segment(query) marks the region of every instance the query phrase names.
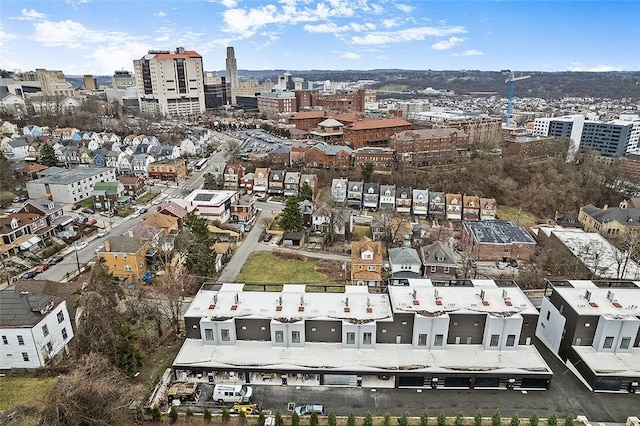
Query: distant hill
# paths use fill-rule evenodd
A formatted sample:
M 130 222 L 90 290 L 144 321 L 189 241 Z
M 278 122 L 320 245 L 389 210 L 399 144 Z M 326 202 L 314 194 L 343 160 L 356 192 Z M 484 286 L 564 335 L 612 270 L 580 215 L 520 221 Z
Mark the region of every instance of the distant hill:
M 446 71 L 385 69 L 371 70 L 345 70 L 341 71 L 323 70 L 290 71 L 291 70 L 238 70 L 241 79 L 252 77 L 262 80 L 268 78 L 275 80 L 286 72 L 295 77 L 300 77 L 310 81 L 344 81 L 373 80 L 377 82 L 371 88 L 382 91 L 392 91 L 417 92 L 430 87 L 434 89 L 452 91 L 458 94 L 466 94 L 476 92 L 494 92 L 502 96 L 507 96 L 509 86 L 505 82 L 506 75 L 497 71 L 484 71 L 470 70 Z M 538 97 L 551 100 L 567 97 L 585 97 L 619 99 L 628 98 L 635 100 L 640 100 L 640 71 L 626 72 L 552 72 L 525 71 L 516 73 L 532 77 L 516 83 L 516 97 Z M 82 76 L 68 76 L 67 79 L 76 87 L 82 87 Z M 100 85 L 110 84 L 111 76 L 96 76 Z M 213 71 L 217 75 L 224 75 L 225 71 Z

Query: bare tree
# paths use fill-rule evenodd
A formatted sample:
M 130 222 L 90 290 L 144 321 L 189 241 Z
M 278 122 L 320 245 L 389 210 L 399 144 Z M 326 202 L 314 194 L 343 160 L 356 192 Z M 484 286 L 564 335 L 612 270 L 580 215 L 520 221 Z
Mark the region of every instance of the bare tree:
M 196 280 L 194 276 L 189 274 L 183 267 L 167 267 L 159 277 L 161 285 L 158 289 L 159 296 L 164 300 L 157 304 L 160 312 L 169 322 L 175 334 L 178 335 L 181 333 L 182 307 L 184 296 L 193 294 L 196 288 Z

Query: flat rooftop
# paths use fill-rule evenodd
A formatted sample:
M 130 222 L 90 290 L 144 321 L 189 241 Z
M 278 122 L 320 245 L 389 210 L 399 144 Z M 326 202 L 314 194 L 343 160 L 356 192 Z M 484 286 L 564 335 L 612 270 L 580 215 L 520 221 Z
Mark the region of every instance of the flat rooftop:
M 463 221 L 464 226 L 469 229 L 478 243 L 483 244 L 510 244 L 514 243 L 535 244 L 537 243 L 524 227 L 518 226 L 513 221 L 497 220 L 491 220 L 487 221 Z
M 185 197 L 185 201 L 191 202 L 195 204 L 220 204 L 224 202 L 233 196 L 237 191 L 221 190 L 195 190 Z
M 640 317 L 640 286 L 633 288 L 624 288 L 620 287 L 604 288 L 599 287 L 591 281 L 580 280 L 568 281 L 571 286 L 554 286 L 553 291 L 558 293 L 579 315 L 594 315 L 618 317 Z M 586 297 L 588 292 L 589 300 Z
M 78 167 L 66 170 L 64 168 L 62 171 L 31 181 L 31 183 L 45 184 L 60 185 L 64 185 L 82 180 L 94 176 L 102 174 L 108 175 L 110 172 L 115 174 L 115 169 L 102 167 Z
M 598 352 L 591 346 L 571 346 L 580 357 L 583 363 L 597 375 L 614 376 L 618 376 L 622 375 L 631 377 L 640 378 L 640 348 L 633 348 L 630 353 L 614 353 Z

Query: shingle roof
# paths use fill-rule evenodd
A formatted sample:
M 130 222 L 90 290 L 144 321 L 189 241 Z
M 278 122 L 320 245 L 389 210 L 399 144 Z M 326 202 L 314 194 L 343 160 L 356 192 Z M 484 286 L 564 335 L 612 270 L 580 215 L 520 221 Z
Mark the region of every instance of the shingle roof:
M 409 247 L 399 247 L 397 248 L 390 248 L 388 251 L 389 259 L 390 263 L 398 265 L 403 264 L 423 264 L 418 254 L 417 250 Z
M 600 209 L 590 204 L 582 208 L 583 212 L 590 216 L 600 223 L 606 223 L 616 221 L 629 227 L 640 226 L 640 208 L 628 207 L 624 208 L 616 207 L 609 207 L 606 209 Z
M 31 327 L 41 321 L 44 316 L 61 303 L 62 299 L 49 295 L 36 293 L 20 292 L 14 289 L 5 289 L 0 292 L 0 326 L 4 328 Z

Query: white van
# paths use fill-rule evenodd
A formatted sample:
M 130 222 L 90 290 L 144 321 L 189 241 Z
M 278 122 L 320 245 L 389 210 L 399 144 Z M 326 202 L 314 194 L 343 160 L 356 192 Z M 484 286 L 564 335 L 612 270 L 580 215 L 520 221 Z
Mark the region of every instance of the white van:
M 240 402 L 245 403 L 250 402 L 252 394 L 252 388 L 248 386 L 244 385 L 216 384 L 214 387 L 213 396 L 213 400 L 220 404 L 227 403 L 236 403 Z

